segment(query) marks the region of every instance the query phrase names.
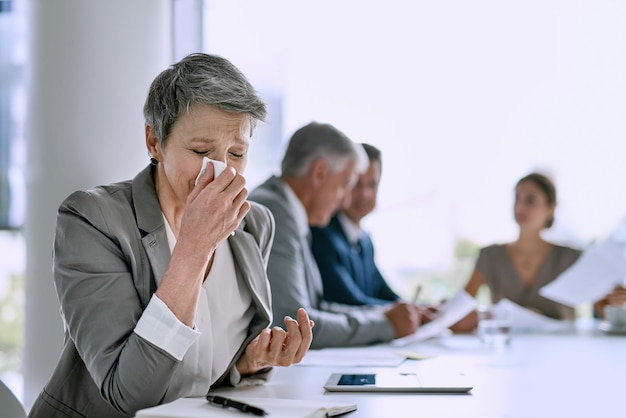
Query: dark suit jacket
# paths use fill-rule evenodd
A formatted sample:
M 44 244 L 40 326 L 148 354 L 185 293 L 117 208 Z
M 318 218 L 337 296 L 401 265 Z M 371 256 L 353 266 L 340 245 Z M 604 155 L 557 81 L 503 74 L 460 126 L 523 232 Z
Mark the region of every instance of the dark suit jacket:
M 272 288 L 272 302 L 275 322 L 278 326 L 286 314 L 294 318 L 298 308 L 304 307 L 314 321 L 312 348 L 369 344 L 374 342 L 389 341 L 395 336 L 392 325 L 378 308 L 340 304 L 331 304 L 323 300 L 323 289 L 320 274 L 307 239 L 308 225 L 304 225 L 306 231 L 303 235 L 294 214 L 298 208 L 292 205 L 287 194 L 287 186 L 279 177 L 272 177 L 251 192 L 249 198 L 268 207 L 273 214 L 276 224 L 276 230 L 268 265 L 268 275 Z
M 68 417 L 112 418 L 133 416 L 137 410 L 174 400 L 187 395 L 180 390 L 181 373 L 175 373 L 181 362 L 132 332 L 156 288 L 155 277 L 162 277 L 170 261 L 170 252 L 161 211 L 149 165 L 132 180 L 74 193 L 63 202 L 59 209 L 54 248 L 54 280 L 66 329 L 65 342 L 60 359 L 48 383 L 32 407 L 29 416 L 45 418 Z M 233 359 L 227 371 L 215 384 L 226 381 L 247 344 L 271 323 L 271 298 L 265 268 L 273 236 L 273 219 L 266 208 L 255 204 L 229 241 L 235 262 L 236 274 L 249 286 L 255 311 L 247 337 L 237 353 L 233 353 Z
M 334 215 L 327 227 L 311 227 L 312 241 L 312 250 L 321 274 L 325 299 L 330 301 L 353 305 L 385 305 L 400 298 L 386 283 L 375 263 L 373 246 L 370 237 L 366 234 L 359 240 L 359 244 L 355 246 L 349 241 L 338 217 Z

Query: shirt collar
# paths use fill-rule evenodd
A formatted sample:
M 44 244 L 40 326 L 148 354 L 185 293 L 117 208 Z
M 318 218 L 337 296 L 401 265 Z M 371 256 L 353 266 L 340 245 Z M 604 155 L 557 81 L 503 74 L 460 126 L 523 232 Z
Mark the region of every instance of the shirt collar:
M 168 222 L 164 213 L 162 211 L 162 216 L 164 223 L 166 231 L 166 235 L 167 237 L 170 254 L 174 252 L 173 251 L 177 241 L 172 229 Z
M 339 212 L 337 217 L 344 231 L 349 242 L 354 245 L 358 243 L 364 234 L 361 228 L 355 223 L 343 212 Z

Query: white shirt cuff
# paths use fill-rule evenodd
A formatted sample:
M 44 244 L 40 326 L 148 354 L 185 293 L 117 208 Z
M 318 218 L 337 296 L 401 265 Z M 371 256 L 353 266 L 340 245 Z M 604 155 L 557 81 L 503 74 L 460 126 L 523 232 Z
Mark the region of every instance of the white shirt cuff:
M 183 324 L 172 312 L 163 301 L 162 301 L 154 294 L 135 327 L 134 332 L 141 337 L 165 351 L 178 360 L 181 361 L 188 350 L 191 346 L 199 337 L 201 333 Z

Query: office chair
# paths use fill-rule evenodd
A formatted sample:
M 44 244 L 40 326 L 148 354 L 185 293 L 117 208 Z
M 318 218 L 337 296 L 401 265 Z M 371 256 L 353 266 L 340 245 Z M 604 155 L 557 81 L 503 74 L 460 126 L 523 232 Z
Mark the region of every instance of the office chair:
M 21 403 L 10 389 L 0 380 L 0 398 L 1 414 L 3 418 L 26 418 L 26 413 Z

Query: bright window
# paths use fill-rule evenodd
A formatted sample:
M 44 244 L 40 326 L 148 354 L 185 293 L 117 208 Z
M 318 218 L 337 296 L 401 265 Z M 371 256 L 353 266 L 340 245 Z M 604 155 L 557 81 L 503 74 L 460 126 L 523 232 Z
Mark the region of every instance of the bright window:
M 384 166 L 378 208 L 366 221 L 376 244 L 378 263 L 399 292 L 409 295 L 417 282 L 428 280 L 432 300 L 445 297 L 465 283 L 473 266 L 473 256 L 479 246 L 516 239 L 517 229 L 512 214 L 514 183 L 532 169 L 550 173 L 557 185 L 559 197 L 555 226 L 546 234 L 549 239 L 582 247 L 608 233 L 619 223 L 626 207 L 626 193 L 622 192 L 626 174 L 623 158 L 626 153 L 626 81 L 626 26 L 623 22 L 626 4 L 618 2 L 578 2 L 544 1 L 517 2 L 483 1 L 412 2 L 402 1 L 323 1 L 309 2 L 275 1 L 205 1 L 204 49 L 228 57 L 250 78 L 255 86 L 277 103 L 271 115 L 272 140 L 283 145 L 293 131 L 311 120 L 333 123 L 357 142 L 370 142 L 382 149 Z M 257 172 L 277 171 L 281 153 L 272 151 L 272 159 L 251 150 L 251 160 L 260 159 L 264 169 Z M 248 182 L 256 184 L 265 178 L 251 176 Z

